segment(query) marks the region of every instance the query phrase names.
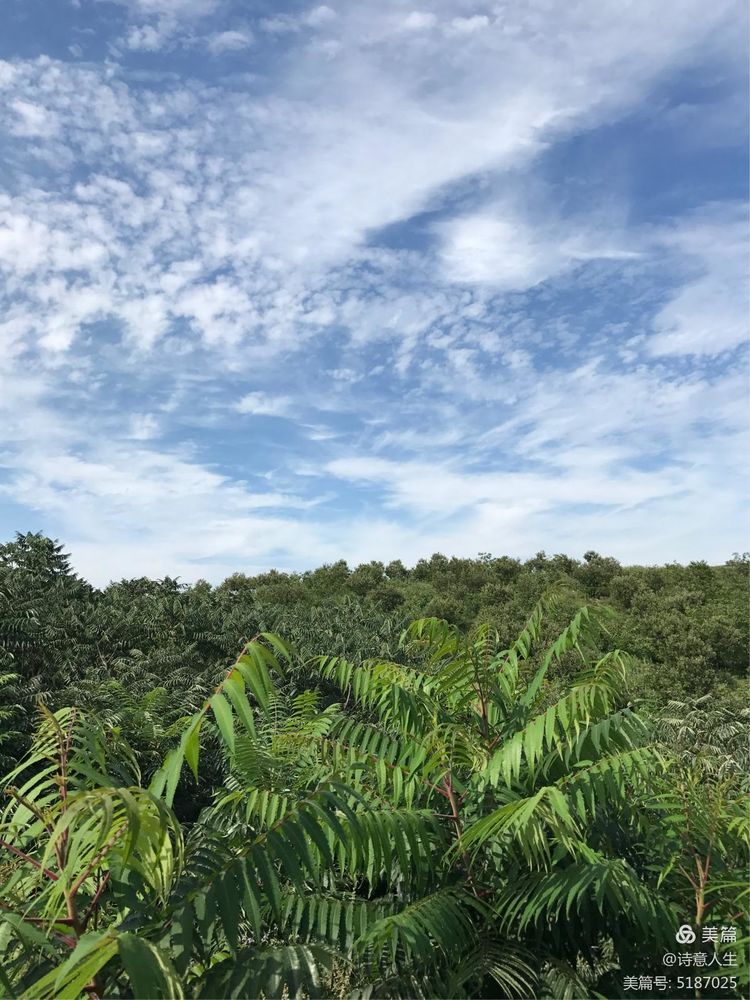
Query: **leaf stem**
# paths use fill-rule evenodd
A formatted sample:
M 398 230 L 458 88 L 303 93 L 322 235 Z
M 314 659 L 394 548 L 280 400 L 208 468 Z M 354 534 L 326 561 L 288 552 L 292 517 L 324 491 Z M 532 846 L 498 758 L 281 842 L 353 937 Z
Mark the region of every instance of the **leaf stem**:
M 0 839 L 0 846 L 6 849 L 44 873 L 46 876 L 56 882 L 59 876 L 49 869 L 44 867 L 35 859 L 4 840 Z

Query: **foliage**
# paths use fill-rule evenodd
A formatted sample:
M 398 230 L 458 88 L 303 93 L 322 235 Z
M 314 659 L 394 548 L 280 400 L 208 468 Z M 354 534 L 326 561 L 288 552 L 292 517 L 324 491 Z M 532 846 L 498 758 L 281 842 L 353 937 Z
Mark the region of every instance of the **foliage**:
M 627 687 L 631 658 L 606 644 L 610 618 L 595 607 L 580 607 L 548 642 L 550 623 L 571 598 L 558 589 L 539 602 L 512 643 L 487 623 L 468 633 L 436 617 L 417 619 L 396 639 L 387 631 L 378 639 L 394 656 L 302 655 L 272 632 L 257 633 L 197 705 L 159 729 L 156 743 L 173 743 L 160 766 L 143 773 L 119 719 L 74 708 L 45 709 L 28 754 L 3 782 L 8 800 L 0 822 L 0 940 L 6 954 L 0 988 L 12 997 L 229 997 L 242 996 L 527 997 L 620 996 L 623 972 L 657 970 L 687 912 L 700 924 L 707 910 L 736 925 L 744 922 L 744 892 L 735 882 L 747 859 L 747 803 L 738 769 L 726 762 L 715 775 L 687 757 L 667 713 L 656 728 L 635 710 Z M 186 818 L 178 802 L 208 778 L 211 784 L 198 816 Z M 706 747 L 720 739 L 730 758 L 737 734 L 706 723 Z
M 624 567 L 615 560 L 589 551 L 581 561 L 542 553 L 524 562 L 506 557 L 450 558 L 437 554 L 409 569 L 399 562 L 365 564 L 351 570 L 343 561 L 302 574 L 273 571 L 252 577 L 238 572 L 214 588 L 203 580 L 189 586 L 171 578 L 122 580 L 97 591 L 77 576 L 58 542 L 29 533 L 0 546 L 0 671 L 19 675 L 22 690 L 53 708 L 72 703 L 99 711 L 103 709 L 102 685 L 112 681 L 110 707 L 119 708 L 122 687 L 137 701 L 159 686 L 171 692 L 169 712 L 174 719 L 188 706 L 195 709 L 217 682 L 241 644 L 261 630 L 284 634 L 306 658 L 322 650 L 354 660 L 374 656 L 403 661 L 397 638 L 409 621 L 434 615 L 466 630 L 489 623 L 507 646 L 522 627 L 534 603 L 562 577 L 569 591 L 543 625 L 545 642 L 582 603 L 612 607 L 605 647 L 626 649 L 635 657 L 631 693 L 658 708 L 670 697 L 686 701 L 708 694 L 735 711 L 748 703 L 745 682 L 748 643 L 748 558 L 736 557 L 720 567 L 694 562 L 688 566 Z M 565 683 L 568 663 L 562 663 L 551 675 Z

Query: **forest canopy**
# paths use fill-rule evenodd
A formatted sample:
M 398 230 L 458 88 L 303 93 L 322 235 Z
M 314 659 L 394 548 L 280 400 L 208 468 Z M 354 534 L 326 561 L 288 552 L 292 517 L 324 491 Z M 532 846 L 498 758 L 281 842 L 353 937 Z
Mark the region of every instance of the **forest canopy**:
M 0 752 L 4 794 L 0 819 L 0 940 L 8 958 L 0 975 L 0 997 L 189 996 L 575 997 L 743 995 L 747 985 L 748 712 L 747 707 L 748 555 L 737 555 L 723 565 L 626 566 L 592 551 L 579 560 L 563 556 L 450 558 L 437 554 L 407 569 L 400 561 L 349 566 L 343 561 L 304 573 L 234 574 L 218 585 L 140 578 L 94 588 L 76 575 L 60 543 L 28 533 L 0 547 Z M 663 954 L 682 951 L 696 961 L 665 970 Z M 675 931 L 688 923 L 697 936 L 690 948 L 675 944 Z M 727 979 L 711 993 L 711 976 Z

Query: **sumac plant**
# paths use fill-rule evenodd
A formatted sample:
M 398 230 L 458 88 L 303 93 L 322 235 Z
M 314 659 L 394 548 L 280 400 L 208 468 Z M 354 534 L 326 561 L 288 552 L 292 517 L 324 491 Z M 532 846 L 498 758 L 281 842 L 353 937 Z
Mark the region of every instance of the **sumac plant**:
M 43 714 L 30 753 L 3 781 L 4 800 L 0 826 L 0 995 L 46 1000 L 85 997 L 553 997 L 620 996 L 623 974 L 662 971 L 661 957 L 685 917 L 685 876 L 691 878 L 691 843 L 680 837 L 681 806 L 670 801 L 671 760 L 627 699 L 628 658 L 620 651 L 597 652 L 595 615 L 583 607 L 546 650 L 535 651 L 546 610 L 542 602 L 510 649 L 487 627 L 468 637 L 437 618 L 417 621 L 401 636 L 404 663 L 323 656 L 303 663 L 279 637 L 263 633 L 250 642 L 199 711 L 182 721 L 179 740 L 145 788 L 136 757 L 117 730 L 72 707 Z M 710 845 L 722 855 L 721 875 L 744 858 L 744 801 L 722 777 L 721 810 L 711 798 Z M 195 822 L 179 822 L 173 806 L 196 790 L 206 764 L 219 776 Z M 722 912 L 741 922 L 742 892 L 724 887 Z M 701 841 L 701 898 L 708 906 L 714 890 Z M 692 830 L 707 829 L 694 814 Z

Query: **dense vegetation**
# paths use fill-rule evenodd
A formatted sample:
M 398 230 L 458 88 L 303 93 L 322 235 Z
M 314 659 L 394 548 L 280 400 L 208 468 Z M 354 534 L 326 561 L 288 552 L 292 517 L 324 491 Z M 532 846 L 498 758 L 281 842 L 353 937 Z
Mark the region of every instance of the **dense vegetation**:
M 628 567 L 590 552 L 581 563 L 564 557 L 450 559 L 437 555 L 408 570 L 401 563 L 327 566 L 306 574 L 234 575 L 218 586 L 138 579 L 97 590 L 75 576 L 60 546 L 36 534 L 0 546 L 0 767 L 6 770 L 0 832 L 0 996 L 247 997 L 259 996 L 620 997 L 625 975 L 652 978 L 632 996 L 742 996 L 747 983 L 748 714 L 746 704 L 748 557 L 736 557 L 723 566 Z M 675 944 L 675 929 L 686 922 L 699 933 L 692 950 L 736 956 L 738 965 L 711 969 L 737 978 L 718 992 L 677 981 L 708 969 L 664 969 L 663 953 L 690 950 Z M 710 926 L 736 927 L 738 941 L 701 944 L 701 930 Z M 667 973 L 672 985 L 666 993 L 654 981 Z

